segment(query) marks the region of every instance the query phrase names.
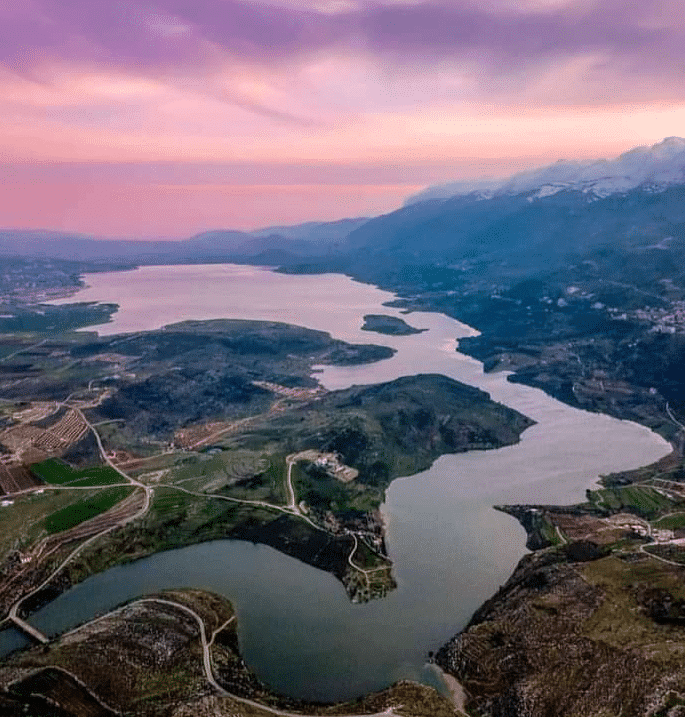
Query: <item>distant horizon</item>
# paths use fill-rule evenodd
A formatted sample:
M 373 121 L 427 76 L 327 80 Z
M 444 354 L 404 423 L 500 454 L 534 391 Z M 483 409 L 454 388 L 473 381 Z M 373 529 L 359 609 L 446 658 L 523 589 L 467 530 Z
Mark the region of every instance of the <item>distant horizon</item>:
M 463 180 L 498 179 L 549 163 L 547 158 L 534 156 L 479 159 L 468 161 L 458 157 L 454 162 L 477 172 L 471 175 L 454 170 L 452 163 L 420 163 L 415 166 L 376 166 L 353 163 L 349 165 L 301 164 L 254 166 L 196 162 L 120 162 L 17 162 L 4 165 L 4 170 L 15 178 L 14 184 L 0 184 L 0 231 L 38 231 L 82 234 L 102 239 L 178 241 L 206 231 L 229 230 L 252 232 L 276 226 L 292 226 L 309 222 L 334 222 L 353 218 L 377 216 L 397 210 L 408 197 L 434 184 Z M 174 230 L 158 233 L 132 228 L 129 233 L 102 230 L 102 203 L 94 217 L 87 216 L 99 199 L 112 201 L 110 212 L 126 222 L 130 206 L 124 212 L 119 200 L 135 201 L 139 212 L 147 212 L 147 222 L 155 217 L 168 224 L 168 213 L 180 212 L 179 195 L 194 207 L 195 223 L 188 216 L 182 224 L 173 221 Z M 51 193 L 52 205 L 35 214 L 25 224 L 3 222 L 5 216 L 24 213 L 22 202 L 12 204 L 10 196 L 28 193 L 27 184 L 35 189 L 42 181 Z M 279 212 L 277 206 L 251 211 L 245 217 L 223 211 L 222 201 L 242 195 L 259 208 L 279 197 L 297 201 L 295 208 L 289 203 Z M 234 176 L 243 175 L 252 180 L 261 170 L 272 180 L 269 184 L 241 184 Z M 304 184 L 293 183 L 293 174 L 311 180 Z M 45 214 L 55 217 L 51 224 L 40 223 Z M 363 184 L 351 183 L 356 177 L 365 180 Z M 215 223 L 207 223 L 207 216 L 217 217 Z M 581 159 L 602 159 L 598 156 Z M 277 184 L 280 176 L 285 183 Z
M 685 21 L 680 0 L 650 0 L 629 6 L 620 0 L 340 0 L 80 0 L 34 0 L 0 6 L 0 224 L 107 236 L 182 238 L 216 226 L 240 229 L 382 214 L 397 208 L 405 197 L 435 183 L 503 176 L 565 158 L 600 159 L 683 132 L 685 125 Z
M 96 231 L 80 228 L 33 225 L 0 226 L 0 232 L 67 234 L 104 241 L 150 241 L 171 242 L 182 241 L 204 233 L 217 231 L 254 233 L 276 228 L 292 227 L 310 223 L 334 223 L 348 220 L 369 219 L 399 210 L 409 198 L 420 194 L 430 187 L 463 183 L 466 188 L 472 183 L 477 186 L 479 182 L 497 184 L 506 182 L 520 174 L 553 167 L 561 163 L 578 163 L 582 165 L 605 160 L 611 161 L 632 150 L 660 145 L 666 141 L 681 138 L 673 135 L 648 144 L 640 144 L 625 148 L 613 156 L 589 157 L 563 157 L 551 162 L 537 161 L 498 176 L 483 174 L 472 177 L 447 175 L 445 168 L 441 168 L 447 178 L 440 177 L 437 181 L 419 185 L 379 185 L 385 189 L 391 187 L 398 190 L 398 194 L 390 199 L 384 207 L 376 211 L 356 214 L 333 215 L 328 217 L 306 215 L 298 216 L 291 221 L 285 219 L 268 223 L 245 223 L 241 225 L 215 224 L 192 227 L 179 227 L 176 233 L 160 234 L 148 234 L 141 232 L 127 234 L 117 233 L 108 234 L 101 230 Z M 166 173 L 172 178 L 178 171 L 185 172 L 190 170 L 205 178 L 226 169 L 221 165 L 197 163 L 179 167 L 173 163 L 159 163 L 147 164 L 123 163 L 114 165 L 106 163 L 55 163 L 48 166 L 56 178 L 66 171 L 83 174 L 94 180 L 98 171 L 122 174 L 133 173 L 140 175 Z M 195 186 L 215 191 L 226 190 L 231 187 L 244 190 L 245 185 L 226 185 L 199 183 Z M 321 187 L 339 189 L 340 185 L 324 183 L 320 185 L 285 185 L 289 190 Z M 33 166 L 26 165 L 15 165 L 17 172 L 31 173 Z M 417 168 L 418 172 L 425 175 L 436 169 L 424 165 Z M 264 185 L 262 189 L 271 191 L 271 196 L 278 191 L 279 185 Z M 177 194 L 184 186 L 171 183 L 163 186 L 176 188 Z M 322 172 L 322 168 L 310 167 L 311 172 Z M 293 167 L 283 167 L 285 173 L 291 172 Z M 42 164 L 39 169 L 45 173 L 47 164 Z M 508 166 L 509 160 L 502 160 L 502 167 Z M 355 185 L 343 185 L 351 189 Z
M 30 228 L 24 227 L 12 227 L 0 226 L 0 234 L 4 233 L 49 234 L 72 236 L 78 238 L 108 241 L 123 241 L 176 242 L 186 240 L 205 233 L 220 232 L 243 232 L 248 235 L 272 229 L 295 227 L 308 224 L 333 223 L 357 219 L 370 219 L 374 217 L 342 217 L 334 220 L 306 220 L 288 225 L 278 225 L 260 226 L 253 229 L 238 229 L 234 227 L 212 227 L 189 234 L 181 234 L 177 236 L 155 236 L 133 235 L 124 236 L 116 235 L 97 235 L 86 232 L 69 230 L 59 230 L 43 227 Z

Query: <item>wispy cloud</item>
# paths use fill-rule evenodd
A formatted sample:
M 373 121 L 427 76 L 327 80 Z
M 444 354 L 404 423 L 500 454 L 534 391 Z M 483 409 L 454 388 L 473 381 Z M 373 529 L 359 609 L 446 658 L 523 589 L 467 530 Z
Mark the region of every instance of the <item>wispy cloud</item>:
M 73 228 L 90 225 L 85 212 L 67 211 L 70 201 L 88 208 L 93 225 L 104 215 L 114 228 L 131 206 L 128 190 L 139 199 L 136 221 L 174 204 L 166 181 L 162 190 L 154 171 L 138 179 L 124 170 L 119 183 L 112 179 L 113 167 L 170 162 L 180 167 L 213 162 L 233 169 L 218 173 L 216 184 L 250 186 L 246 203 L 237 190 L 200 191 L 202 172 L 177 170 L 189 207 L 213 217 L 211 200 L 220 203 L 224 225 L 250 223 L 248 212 L 265 212 L 278 205 L 287 213 L 293 202 L 282 187 L 326 183 L 329 192 L 298 189 L 301 219 L 332 215 L 336 200 L 351 213 L 355 188 L 360 186 L 359 212 L 401 199 L 401 186 L 508 172 L 566 156 L 605 157 L 683 131 L 685 110 L 685 0 L 239 0 L 10 0 L 0 4 L 0 156 L 4 162 L 33 163 L 34 175 L 8 175 L 21 190 L 6 187 L 0 201 L 0 219 L 25 212 L 30 220 L 35 206 L 46 203 Z M 47 162 L 63 163 L 65 178 L 56 180 Z M 262 215 L 253 224 L 274 223 Z M 80 193 L 98 198 L 89 204 Z M 83 180 L 86 165 L 95 169 Z
M 176 0 L 31 0 L 20 7 L 0 10 L 0 59 L 9 67 L 22 72 L 42 72 L 53 63 L 91 63 L 146 72 L 201 73 L 229 58 L 269 65 L 298 61 L 325 51 L 366 52 L 392 62 L 418 64 L 440 58 L 476 62 L 487 74 L 513 71 L 578 55 L 599 54 L 618 71 L 682 72 L 685 61 L 685 30 L 672 3 L 649 0 L 640 3 L 621 0 L 557 5 L 489 4 L 442 0 L 406 3 L 376 2 L 343 3 L 339 12 L 326 11 L 326 4 L 277 5 L 245 0 Z

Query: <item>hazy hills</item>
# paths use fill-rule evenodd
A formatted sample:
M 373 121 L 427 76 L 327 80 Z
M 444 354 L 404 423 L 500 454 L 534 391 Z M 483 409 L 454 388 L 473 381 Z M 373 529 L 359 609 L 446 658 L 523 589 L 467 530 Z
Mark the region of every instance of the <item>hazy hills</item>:
M 289 263 L 306 257 L 323 256 L 339 250 L 338 245 L 350 232 L 363 224 L 367 218 L 359 218 L 328 222 L 310 222 L 288 227 L 271 227 L 250 232 L 231 230 L 216 230 L 204 232 L 183 241 L 146 241 L 98 239 L 79 234 L 54 231 L 0 230 L 0 256 L 15 256 L 86 260 L 91 261 L 115 259 L 147 263 L 157 262 L 164 263 L 227 259 L 267 264 Z
M 486 265 L 501 273 L 526 273 L 556 267 L 602 249 L 623 252 L 676 250 L 685 240 L 685 139 L 669 138 L 651 147 L 638 147 L 615 159 L 590 162 L 560 162 L 493 183 L 480 183 L 475 192 L 463 183 L 434 186 L 408 200 L 404 207 L 373 219 L 347 219 L 335 222 L 311 222 L 289 227 L 271 227 L 251 232 L 228 230 L 207 231 L 183 241 L 130 241 L 96 240 L 80 235 L 45 231 L 0 231 L 0 256 L 27 256 L 94 261 L 114 259 L 140 263 L 168 263 L 218 261 L 291 266 L 307 263 L 309 270 L 344 269 L 361 276 L 400 266 L 427 263 L 448 266 L 462 271 Z

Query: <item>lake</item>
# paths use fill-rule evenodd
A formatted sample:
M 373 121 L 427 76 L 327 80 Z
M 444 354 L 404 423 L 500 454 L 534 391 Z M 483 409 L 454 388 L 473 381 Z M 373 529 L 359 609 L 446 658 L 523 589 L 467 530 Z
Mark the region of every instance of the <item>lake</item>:
M 533 418 L 538 423 L 525 431 L 519 444 L 502 449 L 440 457 L 426 472 L 392 482 L 382 510 L 387 524 L 387 545 L 399 587 L 385 599 L 363 605 L 350 604 L 341 584 L 329 575 L 270 549 L 236 541 L 218 541 L 164 553 L 104 572 L 71 589 L 30 618 L 34 624 L 50 634 L 61 632 L 136 595 L 165 588 L 191 586 L 214 590 L 232 599 L 238 614 L 241 645 L 246 660 L 258 676 L 277 691 L 310 699 L 348 699 L 407 677 L 435 685 L 437 677 L 426 663 L 427 656 L 463 627 L 475 609 L 505 582 L 524 553 L 525 532 L 515 520 L 491 509 L 497 503 L 568 503 L 581 501 L 600 474 L 649 464 L 670 452 L 669 443 L 640 425 L 573 409 L 532 388 L 508 382 L 504 373 L 484 374 L 480 363 L 458 352 L 458 339 L 476 333 L 473 329 L 443 315 L 418 312 L 406 315 L 383 304 L 396 298 L 391 294 L 339 275 L 297 276 L 277 274 L 262 268 L 227 265 L 143 267 L 133 271 L 86 275 L 88 287 L 69 300 L 114 302 L 121 305 L 112 322 L 95 328 L 103 335 L 153 329 L 184 319 L 240 318 L 282 321 L 328 332 L 345 341 L 382 344 L 398 349 L 393 358 L 365 366 L 321 368 L 317 377 L 329 390 L 384 381 L 418 373 L 439 373 L 486 390 L 495 399 Z M 398 316 L 427 332 L 395 338 L 359 330 L 367 312 Z

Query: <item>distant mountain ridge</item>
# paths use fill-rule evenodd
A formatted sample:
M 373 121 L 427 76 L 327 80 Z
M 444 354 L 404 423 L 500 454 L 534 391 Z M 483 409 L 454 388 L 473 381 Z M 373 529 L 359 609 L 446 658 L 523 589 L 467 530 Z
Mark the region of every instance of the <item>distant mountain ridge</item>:
M 536 273 L 587 259 L 597 251 L 631 253 L 660 249 L 661 253 L 670 253 L 685 244 L 685 184 L 668 186 L 660 192 L 645 191 L 644 186 L 598 198 L 577 189 L 564 189 L 541 197 L 532 192 L 513 195 L 499 194 L 485 200 L 472 194 L 414 204 L 388 215 L 371 220 L 350 235 L 348 240 L 353 258 L 349 265 L 352 275 L 367 276 L 372 282 L 383 268 L 392 272 L 403 266 L 433 264 L 493 278 Z
M 542 198 L 566 189 L 574 189 L 599 198 L 649 185 L 657 191 L 673 185 L 685 184 L 685 139 L 678 137 L 669 137 L 649 147 L 643 146 L 634 148 L 614 159 L 582 162 L 561 160 L 550 165 L 518 173 L 506 179 L 463 181 L 431 186 L 405 200 L 405 206 L 430 200 L 443 199 L 474 193 L 478 193 L 482 199 L 502 194 L 516 195 L 526 192 L 533 192 L 532 198 Z
M 358 228 L 369 220 L 370 217 L 350 218 L 328 222 L 319 222 L 311 221 L 295 225 L 279 226 L 273 226 L 248 232 L 252 236 L 259 239 L 276 235 L 294 240 L 317 241 L 339 241 L 345 238 L 352 231 Z
M 60 259 L 77 259 L 93 261 L 114 259 L 135 262 L 177 263 L 187 261 L 202 261 L 233 260 L 269 264 L 291 263 L 306 257 L 322 257 L 339 250 L 339 245 L 351 231 L 363 225 L 368 218 L 357 218 L 326 222 L 309 222 L 288 227 L 270 227 L 249 232 L 234 230 L 215 230 L 204 232 L 181 241 L 167 241 L 98 239 L 77 233 L 42 230 L 0 230 L 0 256 L 38 257 Z
M 564 162 L 517 175 L 486 190 L 468 191 L 462 183 L 426 190 L 400 209 L 368 221 L 347 236 L 349 262 L 340 269 L 375 282 L 384 271 L 387 276 L 411 265 L 430 264 L 491 277 L 526 275 L 585 260 L 598 251 L 620 252 L 625 256 L 659 247 L 663 254 L 680 255 L 680 247 L 685 245 L 685 139 L 669 138 L 653 146 L 634 149 L 613 160 L 587 163 Z
M 419 263 L 456 267 L 461 271 L 488 264 L 490 275 L 536 271 L 573 261 L 600 248 L 632 252 L 662 245 L 667 253 L 685 242 L 685 138 L 670 137 L 652 146 L 635 148 L 614 159 L 589 162 L 560 162 L 494 182 L 480 183 L 474 192 L 472 184 L 458 183 L 429 188 L 409 199 L 405 206 L 382 216 L 269 227 L 249 232 L 221 229 L 204 232 L 182 241 L 131 241 L 97 240 L 73 233 L 26 231 L 0 231 L 0 256 L 9 256 L 147 263 L 229 262 L 290 267 L 307 266 L 306 270 L 318 271 L 335 270 L 374 280 L 380 272 Z

